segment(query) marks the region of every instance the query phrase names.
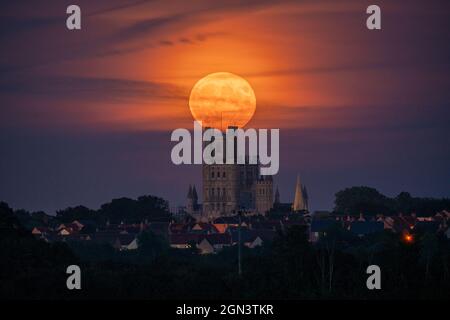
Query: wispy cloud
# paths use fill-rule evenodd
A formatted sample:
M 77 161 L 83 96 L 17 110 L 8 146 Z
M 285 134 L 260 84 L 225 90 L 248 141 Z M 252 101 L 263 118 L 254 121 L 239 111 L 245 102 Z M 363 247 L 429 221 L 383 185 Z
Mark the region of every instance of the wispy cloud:
M 0 82 L 0 93 L 7 95 L 13 95 L 18 94 L 22 96 L 48 96 L 54 99 L 61 98 L 72 101 L 80 100 L 85 101 L 99 100 L 103 101 L 147 101 L 160 99 L 165 100 L 169 100 L 186 99 L 186 90 L 172 84 L 145 81 L 111 78 L 76 77 L 68 76 L 54 76 L 52 77 L 41 77 L 14 79 Z
M 138 1 L 134 1 L 127 3 L 123 3 L 119 5 L 113 6 L 108 5 L 107 7 L 91 12 L 88 13 L 88 16 L 94 16 L 111 13 L 112 12 L 121 11 L 137 7 L 153 2 L 155 2 L 155 0 L 140 0 Z

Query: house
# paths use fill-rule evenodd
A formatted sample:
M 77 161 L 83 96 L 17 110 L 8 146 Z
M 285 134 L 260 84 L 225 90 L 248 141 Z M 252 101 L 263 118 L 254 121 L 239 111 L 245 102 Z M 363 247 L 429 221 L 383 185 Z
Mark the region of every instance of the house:
M 170 223 L 169 226 L 169 234 L 178 234 L 185 233 L 189 231 L 189 228 L 187 224 L 181 223 Z
M 247 245 L 248 247 L 252 249 L 259 246 L 262 246 L 263 242 L 263 241 L 258 235 L 254 240 Z
M 70 224 L 77 227 L 79 231 L 80 230 L 84 227 L 84 223 L 83 225 L 80 221 L 77 220 L 75 220 Z
M 276 235 L 276 231 L 270 230 L 255 230 L 241 229 L 241 244 L 245 246 L 250 248 L 254 248 L 261 245 L 266 242 L 272 242 Z M 234 231 L 230 233 L 231 235 L 231 241 L 233 245 L 239 244 L 239 231 Z
M 392 218 L 394 222 L 393 224 L 392 231 L 399 233 L 410 232 L 410 230 L 414 228 L 414 226 L 416 223 L 416 217 L 412 216 L 406 216 L 402 214 L 400 214 L 397 216 L 390 217 Z
M 121 247 L 120 241 L 118 239 L 120 235 L 119 231 L 115 230 L 102 230 L 95 233 L 92 238 L 93 242 L 100 244 L 108 244 L 112 246 L 117 249 L 120 249 Z
M 138 245 L 137 234 L 129 234 L 123 235 L 119 235 L 118 239 L 120 243 L 120 250 L 134 250 L 138 249 L 139 246 Z
M 277 220 L 270 220 L 266 221 L 257 221 L 249 223 L 249 229 L 266 230 L 270 230 L 274 231 L 279 230 L 284 226 L 281 221 Z M 286 221 L 288 224 L 290 223 Z
M 88 241 L 92 240 L 92 236 L 89 234 L 74 233 L 67 236 L 62 237 L 65 238 L 70 241 Z
M 359 220 L 353 222 L 349 225 L 348 230 L 355 235 L 359 237 L 362 237 L 371 234 L 381 232 L 384 230 L 384 222 L 374 221 Z
M 45 227 L 34 227 L 31 232 L 32 235 L 38 239 L 41 239 L 47 242 L 51 242 L 55 238 L 55 234 L 53 230 L 51 228 Z
M 209 234 L 199 237 L 198 242 L 196 246 L 199 250 L 200 254 L 206 254 L 217 253 L 225 247 L 231 245 L 231 235 L 227 233 L 220 234 L 219 232 L 215 234 Z
M 171 234 L 169 237 L 170 246 L 173 248 L 182 249 L 189 249 L 193 243 L 198 244 L 201 236 L 200 234 L 181 233 L 177 233 L 175 234 Z
M 378 219 L 378 221 L 383 222 L 384 226 L 384 229 L 394 231 L 394 226 L 395 222 L 394 218 L 389 216 L 385 217 L 384 216 L 380 216 Z
M 199 223 L 195 223 L 190 230 L 191 233 L 210 234 L 214 233 L 218 233 L 218 231 L 215 227 L 214 224 L 212 224 L 201 222 L 197 222 Z
M 334 221 L 336 220 L 330 219 L 313 219 L 311 222 L 310 226 L 309 235 L 309 239 L 312 243 L 317 241 L 329 231 L 332 227 L 336 226 L 340 226 L 339 222 Z
M 108 244 L 117 250 L 133 250 L 138 249 L 138 243 L 137 239 L 138 233 L 130 234 L 128 233 L 124 234 L 117 230 L 104 230 L 96 233 L 92 236 L 88 236 L 95 242 L 101 244 Z M 74 236 L 70 237 L 71 238 Z
M 59 229 L 58 233 L 56 233 L 60 236 L 67 236 L 71 235 L 72 232 L 70 228 L 66 227 L 64 228 Z
M 204 239 L 207 239 L 209 243 L 213 246 L 215 252 L 222 250 L 225 246 L 230 246 L 231 244 L 231 235 L 227 233 L 219 234 L 221 233 L 214 233 L 216 234 L 211 234 L 205 235 Z
M 439 213 L 443 214 L 441 215 L 447 218 L 448 219 L 450 219 L 450 211 L 444 210 Z
M 207 238 L 203 238 L 196 246 L 199 251 L 200 254 L 208 254 L 215 253 L 215 251 L 214 247 L 209 241 Z
M 220 217 L 215 219 L 213 222 L 213 224 L 225 224 L 234 226 L 238 226 L 239 224 L 239 218 L 236 216 L 223 216 L 225 217 Z
M 414 230 L 425 233 L 433 233 L 433 234 L 437 233 L 440 229 L 441 224 L 437 221 L 417 221 L 417 222 L 414 226 Z
M 58 231 L 67 227 L 65 224 L 59 224 L 56 229 Z
M 150 222 L 146 227 L 145 231 L 146 230 L 151 232 L 158 236 L 160 236 L 166 239 L 168 239 L 169 231 L 169 225 L 171 225 L 167 222 Z
M 228 228 L 228 224 L 222 223 L 217 223 L 213 224 L 213 225 L 218 232 L 219 233 L 224 233 L 226 232 Z
M 39 236 L 50 233 L 51 231 L 52 230 L 46 227 L 34 227 L 31 232 L 31 234 L 35 236 Z

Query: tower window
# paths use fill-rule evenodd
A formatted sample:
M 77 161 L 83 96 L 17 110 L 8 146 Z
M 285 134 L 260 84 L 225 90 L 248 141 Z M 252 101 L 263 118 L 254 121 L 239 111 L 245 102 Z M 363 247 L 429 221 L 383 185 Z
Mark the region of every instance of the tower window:
M 212 170 L 211 174 L 211 178 L 214 178 L 214 172 Z
M 227 177 L 226 176 L 225 170 L 222 175 L 223 178 Z

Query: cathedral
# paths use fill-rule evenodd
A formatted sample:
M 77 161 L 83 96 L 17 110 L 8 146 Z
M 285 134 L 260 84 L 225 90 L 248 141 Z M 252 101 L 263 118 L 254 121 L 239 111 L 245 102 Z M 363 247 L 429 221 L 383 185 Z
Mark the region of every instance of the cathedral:
M 187 196 L 186 212 L 198 221 L 211 221 L 219 217 L 236 215 L 239 211 L 243 211 L 247 215 L 265 214 L 273 208 L 279 206 L 280 202 L 278 188 L 274 200 L 273 187 L 273 179 L 271 175 L 260 175 L 260 164 L 249 164 L 247 158 L 244 164 L 236 164 L 236 158 L 234 164 L 212 164 L 202 164 L 202 183 L 203 203 L 199 205 L 196 187 L 190 185 Z M 301 184 L 298 176 L 295 193 L 294 202 L 289 209 L 294 212 L 308 212 L 308 198 L 306 187 Z M 236 148 L 234 154 L 236 156 Z
M 259 171 L 260 167 L 256 164 L 212 164 L 214 165 L 203 164 L 202 170 L 203 198 L 203 204 L 199 206 L 197 193 L 195 187 L 189 187 L 186 211 L 193 216 L 200 220 L 209 221 L 218 217 L 234 215 L 241 210 L 246 212 L 246 214 L 264 214 L 273 207 L 273 181 L 272 176 L 261 176 Z
M 273 181 L 272 176 L 261 176 L 259 173 L 259 165 L 239 164 L 232 165 L 222 164 L 208 165 L 204 164 L 202 169 L 203 173 L 203 204 L 199 204 L 196 187 L 190 185 L 187 196 L 186 212 L 199 221 L 211 221 L 218 217 L 235 215 L 240 210 L 245 211 L 246 215 L 259 214 L 263 215 L 273 208 L 291 212 L 304 213 L 308 213 L 308 195 L 306 186 L 301 183 L 299 177 L 297 177 L 293 204 L 284 204 L 280 202 L 280 195 L 277 187 L 274 197 L 273 192 Z
M 222 216 L 229 216 L 237 214 L 240 211 L 245 211 L 246 215 L 253 214 L 264 214 L 273 207 L 273 181 L 272 176 L 266 176 L 260 175 L 260 164 L 249 164 L 248 157 L 244 164 L 237 164 L 236 140 L 234 146 L 234 164 L 225 164 L 226 145 L 224 152 L 224 164 L 208 164 L 204 163 L 202 166 L 202 183 L 203 203 L 199 206 L 197 193 L 195 187 L 189 187 L 186 212 L 198 220 L 209 221 Z M 207 146 L 206 142 L 203 147 Z

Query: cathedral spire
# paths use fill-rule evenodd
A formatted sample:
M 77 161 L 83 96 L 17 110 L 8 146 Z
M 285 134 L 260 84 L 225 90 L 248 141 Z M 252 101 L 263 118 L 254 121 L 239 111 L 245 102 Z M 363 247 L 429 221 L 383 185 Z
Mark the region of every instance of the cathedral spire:
M 192 187 L 189 183 L 189 188 L 187 196 L 188 199 L 192 199 L 193 195 L 193 192 Z
M 275 199 L 274 203 L 277 204 L 281 203 L 280 202 L 280 196 L 278 186 L 277 186 L 275 195 Z
M 305 206 L 305 210 L 308 210 L 309 206 L 309 199 L 306 186 L 304 184 L 302 187 L 302 192 L 304 200 Z
M 294 202 L 292 206 L 292 210 L 295 211 L 300 211 L 307 210 L 306 201 L 304 196 L 305 194 L 304 192 L 305 190 L 302 186 L 299 175 L 297 175 L 297 179 L 295 193 Z
M 198 196 L 195 185 L 193 185 L 192 192 L 192 197 L 194 201 L 197 201 L 198 200 Z

